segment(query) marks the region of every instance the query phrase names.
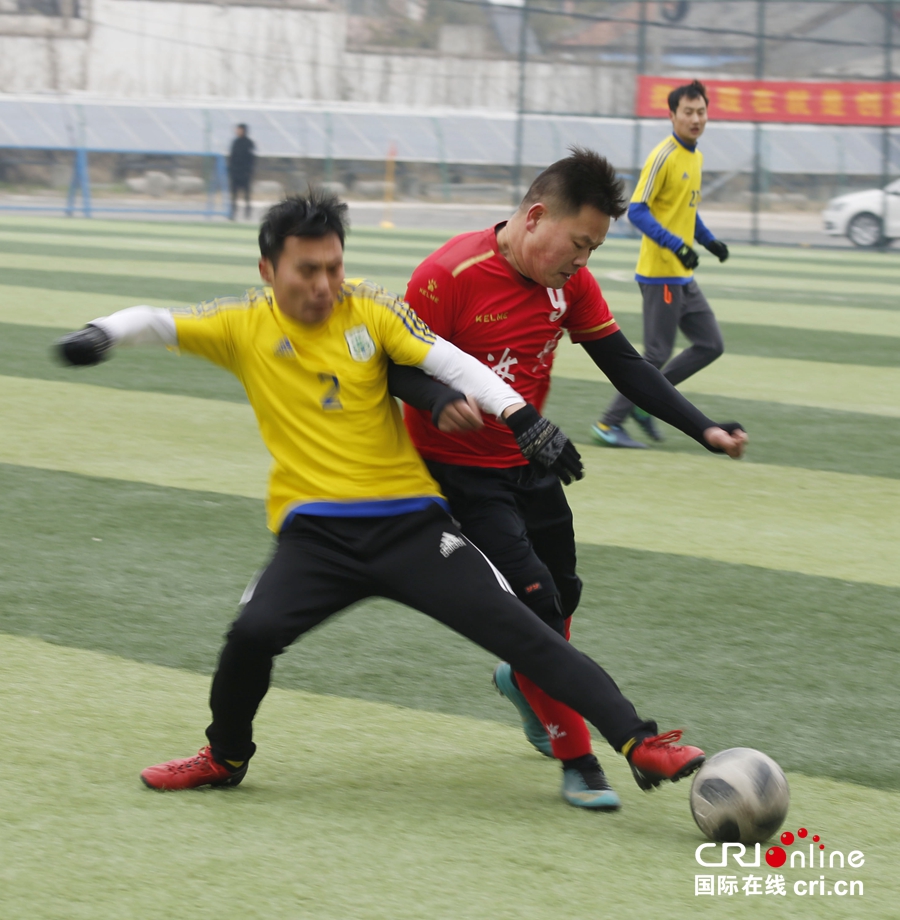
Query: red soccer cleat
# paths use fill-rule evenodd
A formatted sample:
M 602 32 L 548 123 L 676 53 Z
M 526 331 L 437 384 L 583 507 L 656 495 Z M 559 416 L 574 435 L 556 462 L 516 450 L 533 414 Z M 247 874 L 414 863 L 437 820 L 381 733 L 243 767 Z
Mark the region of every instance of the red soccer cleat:
M 140 775 L 141 780 L 150 788 L 160 790 L 177 790 L 194 788 L 205 785 L 218 786 L 237 786 L 243 779 L 247 772 L 248 762 L 238 769 L 233 770 L 215 761 L 212 756 L 210 746 L 205 746 L 194 757 L 171 761 L 146 768 Z
M 634 778 L 641 789 L 649 790 L 666 780 L 676 781 L 696 771 L 705 762 L 705 754 L 700 748 L 677 744 L 682 735 L 682 731 L 677 729 L 662 734 L 644 739 L 633 748 L 628 758 Z

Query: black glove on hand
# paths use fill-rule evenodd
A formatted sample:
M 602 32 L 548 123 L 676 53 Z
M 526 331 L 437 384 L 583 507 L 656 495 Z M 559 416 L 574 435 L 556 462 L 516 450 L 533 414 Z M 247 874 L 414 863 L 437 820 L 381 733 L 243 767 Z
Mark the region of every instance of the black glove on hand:
M 685 268 L 691 270 L 697 267 L 699 263 L 699 258 L 696 252 L 685 243 L 680 249 L 675 252 L 676 256 Z
M 580 455 L 574 446 L 560 429 L 538 413 L 532 405 L 528 404 L 507 417 L 505 421 L 515 437 L 524 457 L 542 469 L 554 473 L 567 486 L 573 479 L 580 480 L 585 475 Z
M 113 343 L 109 335 L 99 327 L 94 325 L 88 325 L 82 329 L 68 334 L 59 339 L 55 344 L 56 353 L 63 364 L 78 366 L 96 365 L 104 360 Z
M 705 245 L 705 248 L 721 262 L 725 262 L 729 256 L 729 251 L 727 245 L 719 240 L 714 239 Z

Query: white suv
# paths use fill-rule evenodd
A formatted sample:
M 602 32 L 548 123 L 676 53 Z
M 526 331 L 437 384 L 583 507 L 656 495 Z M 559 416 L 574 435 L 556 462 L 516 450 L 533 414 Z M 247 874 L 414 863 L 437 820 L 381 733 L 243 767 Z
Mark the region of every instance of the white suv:
M 882 189 L 872 189 L 840 196 L 829 201 L 823 213 L 824 231 L 831 235 L 846 235 L 854 245 L 862 247 L 873 247 L 900 237 L 900 180 L 896 180 Z M 887 221 L 884 227 L 885 199 L 887 207 Z

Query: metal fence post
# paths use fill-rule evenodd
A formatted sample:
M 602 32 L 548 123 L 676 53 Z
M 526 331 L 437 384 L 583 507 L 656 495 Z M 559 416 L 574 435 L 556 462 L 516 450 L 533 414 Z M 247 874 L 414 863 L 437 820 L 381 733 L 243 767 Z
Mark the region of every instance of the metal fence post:
M 754 124 L 753 143 L 753 164 L 751 228 L 751 244 L 759 245 L 759 220 L 760 198 L 762 179 L 762 125 L 757 120 Z M 765 46 L 764 42 L 765 26 L 765 0 L 757 0 L 757 22 L 755 78 L 759 80 L 763 79 L 765 66 Z
M 222 200 L 222 214 L 227 216 L 228 210 L 230 189 L 228 180 L 226 156 L 220 153 L 215 153 L 215 160 L 217 187 L 221 190 Z
M 638 28 L 638 36 L 636 66 L 634 117 L 633 126 L 633 139 L 631 173 L 632 182 L 630 192 L 633 192 L 637 185 L 642 167 L 641 156 L 642 124 L 638 112 L 639 79 L 646 71 L 647 0 L 641 0 L 640 7 L 640 20 Z M 634 225 L 628 223 L 628 233 L 635 238 L 640 238 L 641 234 Z
M 80 147 L 76 154 L 82 197 L 82 203 L 84 216 L 88 218 L 92 217 L 92 210 L 91 193 L 88 163 L 88 152 L 86 148 Z
M 85 116 L 81 106 L 77 106 L 78 126 L 76 144 L 74 151 L 73 171 L 67 196 L 66 215 L 70 217 L 74 215 L 76 201 L 79 190 L 82 196 L 82 209 L 85 217 L 91 217 L 91 196 L 86 143 Z
M 204 126 L 204 150 L 209 156 L 203 159 L 203 168 L 205 176 L 207 193 L 207 203 L 204 215 L 208 220 L 212 217 L 214 205 L 214 184 L 218 179 L 215 160 L 212 154 L 212 147 L 211 138 L 212 134 L 211 117 L 209 110 L 204 109 L 202 113 Z
M 78 152 L 77 149 L 73 149 L 72 173 L 67 196 L 66 213 L 67 218 L 74 215 L 75 202 L 77 195 L 79 172 Z
M 884 10 L 887 21 L 885 30 L 884 47 L 884 85 L 883 100 L 884 124 L 882 128 L 882 178 L 881 185 L 883 191 L 890 181 L 890 135 L 889 118 L 891 99 L 891 86 L 893 79 L 892 57 L 893 53 L 893 23 L 894 5 L 893 0 L 887 0 L 884 4 Z M 882 194 L 881 234 L 880 247 L 885 252 L 890 246 L 890 239 L 888 235 L 889 203 L 889 194 L 884 190 Z
M 521 10 L 518 57 L 519 73 L 514 161 L 512 188 L 512 205 L 517 207 L 520 202 L 519 188 L 521 183 L 522 166 L 526 79 L 527 55 L 527 26 L 529 6 L 529 0 L 524 0 Z

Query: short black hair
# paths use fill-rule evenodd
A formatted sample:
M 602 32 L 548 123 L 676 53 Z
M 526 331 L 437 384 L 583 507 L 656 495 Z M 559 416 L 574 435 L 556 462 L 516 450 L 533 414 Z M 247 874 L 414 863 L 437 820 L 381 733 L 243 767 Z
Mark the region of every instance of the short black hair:
M 552 210 L 569 215 L 578 213 L 584 205 L 588 205 L 613 218 L 618 218 L 624 213 L 627 207 L 623 183 L 618 177 L 615 169 L 607 159 L 594 151 L 578 146 L 571 146 L 569 156 L 552 164 L 535 178 L 523 199 L 520 208 L 526 208 L 539 201 L 544 203 Z
M 260 226 L 259 245 L 261 256 L 271 261 L 275 265 L 283 249 L 286 238 L 292 236 L 320 239 L 332 233 L 337 235 L 343 248 L 349 223 L 347 217 L 348 206 L 335 195 L 320 189 L 310 188 L 306 196 L 290 196 L 269 209 Z
M 682 98 L 693 99 L 702 98 L 708 107 L 708 97 L 706 87 L 699 80 L 694 80 L 689 84 L 680 86 L 670 92 L 668 96 L 668 107 L 671 112 L 676 112 Z

